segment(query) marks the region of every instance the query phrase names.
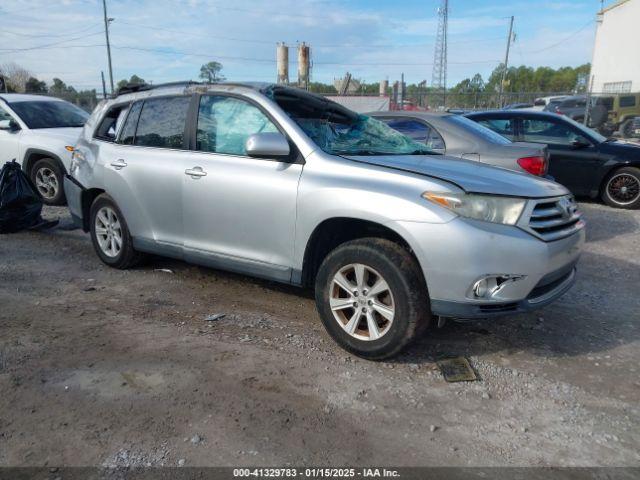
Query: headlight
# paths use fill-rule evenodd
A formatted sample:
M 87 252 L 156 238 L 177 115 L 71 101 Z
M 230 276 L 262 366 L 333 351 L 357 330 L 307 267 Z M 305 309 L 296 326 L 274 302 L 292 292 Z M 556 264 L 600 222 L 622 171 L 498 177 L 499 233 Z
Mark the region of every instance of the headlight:
M 513 225 L 517 222 L 525 206 L 526 201 L 518 198 L 494 196 L 490 195 L 425 192 L 421 196 L 429 201 L 446 208 L 463 217 L 475 219 L 495 223 Z

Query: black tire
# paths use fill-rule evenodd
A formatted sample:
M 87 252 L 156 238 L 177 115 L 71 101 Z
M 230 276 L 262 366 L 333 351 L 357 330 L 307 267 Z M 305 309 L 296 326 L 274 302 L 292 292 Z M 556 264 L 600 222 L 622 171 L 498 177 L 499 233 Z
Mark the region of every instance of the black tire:
M 119 269 L 127 269 L 137 264 L 141 260 L 142 255 L 134 249 L 132 239 L 125 219 L 122 213 L 111 197 L 106 194 L 101 194 L 93 202 L 90 209 L 90 232 L 93 245 L 96 252 L 102 262 L 111 267 Z M 100 245 L 96 231 L 96 218 L 101 210 L 105 207 L 113 212 L 119 224 L 119 228 L 121 240 L 121 246 L 117 254 L 111 256 L 106 253 Z
M 47 205 L 64 205 L 66 201 L 63 182 L 64 176 L 64 172 L 62 167 L 58 161 L 52 158 L 43 158 L 35 162 L 31 169 L 30 176 L 33 183 L 41 197 L 43 203 Z
M 319 269 L 315 284 L 315 295 L 317 308 L 324 325 L 328 332 L 337 343 L 349 352 L 364 358 L 374 360 L 386 359 L 397 354 L 421 332 L 427 327 L 431 318 L 429 296 L 421 270 L 415 258 L 403 247 L 389 240 L 377 238 L 364 238 L 342 244 L 327 255 Z M 362 264 L 380 274 L 386 282 L 392 295 L 395 312 L 393 320 L 382 335 L 375 340 L 359 339 L 346 332 L 334 316 L 330 303 L 330 297 L 335 287 L 333 283 L 334 276 L 341 270 L 350 264 Z M 359 305 L 357 308 L 346 307 L 346 315 L 350 316 L 361 310 Z M 362 322 L 367 323 L 363 313 Z
M 604 203 L 615 208 L 628 209 L 636 209 L 640 208 L 640 169 L 633 167 L 623 167 L 612 172 L 605 181 L 602 188 L 601 197 Z M 625 199 L 620 191 L 620 185 L 625 185 L 627 188 L 626 194 L 630 197 Z M 621 182 L 616 185 L 616 181 Z

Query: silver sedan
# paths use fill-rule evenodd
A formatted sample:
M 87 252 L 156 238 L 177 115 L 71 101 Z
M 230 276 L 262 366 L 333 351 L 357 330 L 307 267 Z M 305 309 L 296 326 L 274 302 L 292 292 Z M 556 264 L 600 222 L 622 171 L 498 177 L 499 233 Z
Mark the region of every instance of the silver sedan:
M 521 142 L 512 142 L 500 135 L 464 117 L 449 113 L 438 113 L 407 111 L 393 111 L 389 112 L 373 112 L 368 115 L 384 122 L 391 127 L 415 140 L 426 144 L 431 150 L 447 155 L 480 162 L 520 172 L 525 172 L 539 176 L 546 176 L 548 165 L 548 154 L 546 146 Z

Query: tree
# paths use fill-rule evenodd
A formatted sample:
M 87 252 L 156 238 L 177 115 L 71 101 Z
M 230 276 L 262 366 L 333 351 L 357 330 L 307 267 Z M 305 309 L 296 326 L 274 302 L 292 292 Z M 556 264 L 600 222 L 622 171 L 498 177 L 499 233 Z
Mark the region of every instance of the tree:
M 211 61 L 201 66 L 200 71 L 199 77 L 205 81 L 209 83 L 213 83 L 219 81 L 225 80 L 225 76 L 219 75 L 223 67 L 221 63 L 215 61 Z
M 146 83 L 146 81 L 140 77 L 135 74 L 131 76 L 129 80 L 124 79 L 120 80 L 117 84 L 117 89 L 120 89 L 129 85 L 142 85 Z
M 25 85 L 25 93 L 34 93 L 38 94 L 43 93 L 47 93 L 48 90 L 45 82 L 41 81 L 34 77 L 30 77 L 27 81 Z
M 33 77 L 32 73 L 15 62 L 0 65 L 0 73 L 4 78 L 9 91 L 20 93 L 25 93 L 25 86 L 30 77 Z

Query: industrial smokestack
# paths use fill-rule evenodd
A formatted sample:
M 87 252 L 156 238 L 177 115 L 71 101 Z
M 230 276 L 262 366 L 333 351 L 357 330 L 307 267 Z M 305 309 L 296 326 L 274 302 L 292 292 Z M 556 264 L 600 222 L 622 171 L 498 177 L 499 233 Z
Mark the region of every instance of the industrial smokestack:
M 310 48 L 305 42 L 301 42 L 303 43 L 298 45 L 298 87 L 308 89 L 310 76 Z
M 289 47 L 283 42 L 277 44 L 277 84 L 289 84 Z
M 388 79 L 384 79 L 386 80 L 381 80 L 379 86 L 379 96 L 383 97 L 388 95 L 389 83 Z

